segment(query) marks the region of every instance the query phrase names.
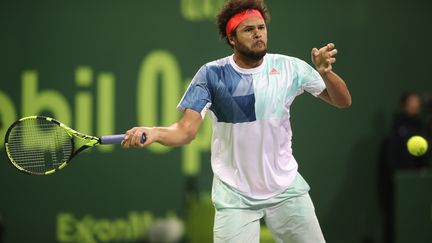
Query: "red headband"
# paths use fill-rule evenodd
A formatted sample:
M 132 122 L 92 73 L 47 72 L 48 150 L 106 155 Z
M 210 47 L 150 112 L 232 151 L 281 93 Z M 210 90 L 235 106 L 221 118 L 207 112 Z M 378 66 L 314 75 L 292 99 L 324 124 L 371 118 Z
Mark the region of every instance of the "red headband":
M 263 18 L 261 14 L 258 10 L 254 9 L 248 9 L 236 14 L 230 18 L 226 25 L 226 33 L 228 37 L 232 31 L 242 22 L 247 19 L 251 17 L 258 17 L 262 19 L 264 19 Z

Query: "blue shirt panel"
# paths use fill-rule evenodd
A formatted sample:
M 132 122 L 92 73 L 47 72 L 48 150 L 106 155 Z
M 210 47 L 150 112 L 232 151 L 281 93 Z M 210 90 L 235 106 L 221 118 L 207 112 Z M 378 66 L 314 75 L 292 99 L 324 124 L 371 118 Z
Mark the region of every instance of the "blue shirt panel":
M 179 106 L 183 109 L 189 108 L 201 113 L 207 103 L 212 103 L 210 109 L 215 115 L 218 122 L 235 123 L 250 122 L 256 120 L 255 107 L 255 96 L 253 90 L 253 84 L 252 75 L 248 75 L 237 73 L 230 64 L 218 65 L 213 65 L 209 64 L 202 67 L 194 77 Z

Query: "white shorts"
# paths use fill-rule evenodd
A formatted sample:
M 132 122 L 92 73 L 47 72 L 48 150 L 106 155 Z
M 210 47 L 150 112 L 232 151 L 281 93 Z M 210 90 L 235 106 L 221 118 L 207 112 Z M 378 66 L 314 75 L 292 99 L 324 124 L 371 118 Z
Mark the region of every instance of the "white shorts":
M 259 243 L 260 221 L 263 218 L 272 234 L 274 240 L 278 243 L 323 243 L 325 241 L 316 216 L 314 207 L 309 195 L 309 186 L 299 173 L 292 185 L 282 193 L 269 199 L 259 200 L 249 198 L 242 195 L 223 182 L 215 176 L 213 180 L 212 195 L 212 199 L 216 210 L 214 226 L 214 243 Z

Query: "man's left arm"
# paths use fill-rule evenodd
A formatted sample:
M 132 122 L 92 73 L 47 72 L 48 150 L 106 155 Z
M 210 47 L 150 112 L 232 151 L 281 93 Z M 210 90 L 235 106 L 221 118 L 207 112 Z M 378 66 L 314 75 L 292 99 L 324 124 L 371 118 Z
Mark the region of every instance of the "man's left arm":
M 319 49 L 313 47 L 311 55 L 313 64 L 314 63 L 315 67 L 325 82 L 326 88 L 319 96 L 322 99 L 330 104 L 339 108 L 346 108 L 350 106 L 352 101 L 350 93 L 346 85 L 344 80 L 338 75 L 332 71 L 332 65 L 336 60 L 335 56 L 337 52 L 333 43 L 330 43 L 325 46 Z

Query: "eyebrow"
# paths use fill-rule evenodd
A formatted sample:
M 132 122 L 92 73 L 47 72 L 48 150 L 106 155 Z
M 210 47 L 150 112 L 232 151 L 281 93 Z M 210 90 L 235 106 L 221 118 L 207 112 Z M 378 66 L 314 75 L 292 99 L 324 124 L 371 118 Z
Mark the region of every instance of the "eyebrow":
M 245 25 L 241 28 L 244 29 L 257 26 L 258 27 L 267 26 L 264 24 L 260 24 L 256 25 Z

